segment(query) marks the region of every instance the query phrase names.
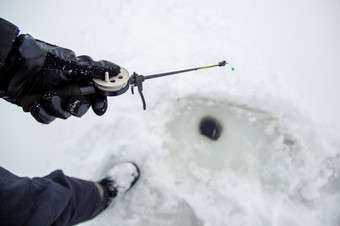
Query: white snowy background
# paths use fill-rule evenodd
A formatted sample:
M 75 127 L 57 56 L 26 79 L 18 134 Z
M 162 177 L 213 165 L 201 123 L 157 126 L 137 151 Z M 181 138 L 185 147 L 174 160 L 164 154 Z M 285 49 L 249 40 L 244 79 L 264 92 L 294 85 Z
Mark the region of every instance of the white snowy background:
M 41 40 L 74 50 L 78 55 L 87 54 L 97 60 L 106 59 L 144 75 L 217 63 L 225 59 L 229 63 L 226 67 L 210 69 L 144 82 L 147 110 L 143 111 L 139 96 L 128 93 L 109 99 L 109 111 L 101 118 L 90 112 L 80 119 L 57 120 L 50 125 L 41 125 L 15 105 L 0 100 L 0 165 L 20 176 L 43 176 L 56 169 L 62 169 L 67 175 L 98 181 L 109 167 L 123 161 L 134 161 L 141 167 L 142 176 L 136 187 L 123 197 L 118 199 L 102 215 L 82 225 L 203 225 L 208 226 L 231 225 L 272 225 L 279 226 L 340 225 L 340 122 L 338 118 L 340 114 L 340 2 L 336 0 L 291 0 L 281 1 L 257 0 L 177 0 L 159 1 L 155 0 L 73 1 L 33 1 L 1 0 L 0 5 L 0 16 L 19 26 L 22 33 L 28 33 Z M 214 142 L 199 134 L 198 125 L 201 118 L 208 115 L 215 117 L 223 126 L 222 138 Z

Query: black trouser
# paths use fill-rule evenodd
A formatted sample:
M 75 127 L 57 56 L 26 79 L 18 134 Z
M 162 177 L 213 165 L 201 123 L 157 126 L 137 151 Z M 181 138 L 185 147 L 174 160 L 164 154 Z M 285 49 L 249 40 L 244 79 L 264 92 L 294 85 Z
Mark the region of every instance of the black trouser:
M 34 226 L 57 225 L 73 225 L 90 219 L 97 215 L 103 208 L 103 201 L 101 201 L 98 190 L 93 182 L 78 179 L 65 176 L 61 170 L 54 171 L 48 176 L 41 178 L 33 178 L 19 177 L 0 167 L 0 225 L 30 225 Z

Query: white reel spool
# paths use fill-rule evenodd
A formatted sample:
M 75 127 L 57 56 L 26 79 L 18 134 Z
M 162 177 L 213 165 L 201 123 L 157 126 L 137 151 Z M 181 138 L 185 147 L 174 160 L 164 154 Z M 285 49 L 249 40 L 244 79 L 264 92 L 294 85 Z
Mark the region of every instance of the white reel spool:
M 109 72 L 105 72 L 105 79 L 93 79 L 96 88 L 101 91 L 104 95 L 111 96 L 113 96 L 121 94 L 120 90 L 121 91 L 125 92 L 127 90 L 129 83 L 129 77 L 130 79 L 129 73 L 126 69 L 121 67 L 120 73 L 116 76 L 110 78 Z

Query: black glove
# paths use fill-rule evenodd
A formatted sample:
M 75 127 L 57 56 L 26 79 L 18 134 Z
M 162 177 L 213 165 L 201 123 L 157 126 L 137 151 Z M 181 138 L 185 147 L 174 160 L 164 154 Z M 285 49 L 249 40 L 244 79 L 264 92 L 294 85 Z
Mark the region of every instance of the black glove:
M 0 96 L 10 102 L 21 106 L 25 112 L 30 112 L 37 121 L 47 124 L 58 118 L 66 119 L 72 115 L 80 117 L 86 113 L 90 106 L 97 115 L 103 115 L 107 108 L 107 101 L 106 97 L 99 94 L 94 94 L 83 96 L 64 96 L 58 95 L 58 89 L 70 86 L 85 86 L 92 82 L 92 78 L 104 78 L 105 72 L 109 72 L 110 76 L 114 76 L 118 75 L 120 71 L 120 67 L 113 63 L 106 61 L 93 61 L 89 56 L 81 56 L 77 57 L 73 51 L 46 43 L 35 39 L 29 35 L 20 35 L 16 39 L 7 57 L 4 65 L 0 70 Z M 23 106 L 22 99 L 34 93 L 35 100 L 28 105 Z

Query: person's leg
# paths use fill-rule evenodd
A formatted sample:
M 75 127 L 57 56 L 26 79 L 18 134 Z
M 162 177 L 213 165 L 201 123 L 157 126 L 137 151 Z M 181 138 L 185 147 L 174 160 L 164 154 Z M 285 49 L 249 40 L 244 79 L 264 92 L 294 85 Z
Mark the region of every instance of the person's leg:
M 98 188 L 96 187 L 95 183 L 88 181 L 72 178 L 65 176 L 62 171 L 58 170 L 43 178 L 35 178 L 31 179 L 24 177 L 18 177 L 6 170 L 0 167 L 0 225 L 19 225 L 23 224 L 28 225 L 64 225 L 75 224 L 93 218 L 100 208 L 104 203 L 99 194 Z
M 133 164 L 125 163 L 126 167 L 113 167 L 111 175 L 109 175 L 99 183 L 68 177 L 64 175 L 62 171 L 58 170 L 43 178 L 35 178 L 31 179 L 23 177 L 19 177 L 0 167 L 0 225 L 73 225 L 91 219 L 97 215 L 108 206 L 112 198 L 121 193 L 129 190 L 138 179 L 139 175 L 139 169 Z
M 50 201 L 52 201 L 51 206 L 55 213 L 54 218 L 53 225 L 73 225 L 91 219 L 97 215 L 106 208 L 105 201 L 103 195 L 101 198 L 98 188 L 94 182 L 79 179 L 65 176 L 62 171 L 58 170 L 43 178 L 51 180 L 51 186 L 48 191 L 47 196 Z M 68 199 L 64 201 L 61 197 L 67 194 Z M 61 193 L 58 192 L 58 187 L 63 186 Z

